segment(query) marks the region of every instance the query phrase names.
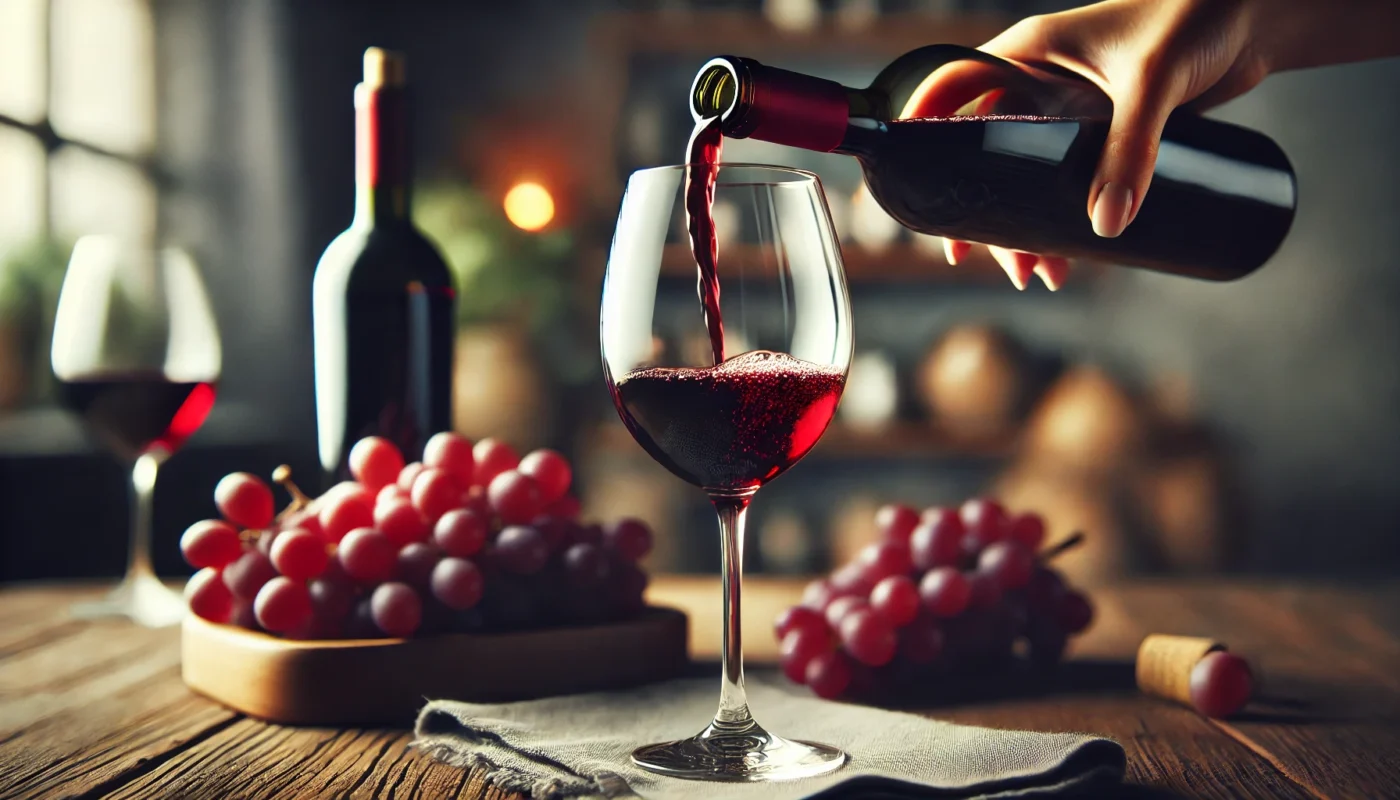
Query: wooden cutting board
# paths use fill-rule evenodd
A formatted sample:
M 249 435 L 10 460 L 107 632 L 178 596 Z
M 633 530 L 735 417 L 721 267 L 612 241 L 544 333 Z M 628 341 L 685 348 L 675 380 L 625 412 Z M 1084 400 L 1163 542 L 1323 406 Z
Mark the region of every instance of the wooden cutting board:
M 687 666 L 687 616 L 671 608 L 651 608 L 635 619 L 615 624 L 492 634 L 451 634 L 412 639 L 292 641 L 187 615 L 182 630 L 182 670 L 185 683 L 194 690 L 247 715 L 279 723 L 314 725 L 409 724 L 427 699 L 454 699 L 478 702 L 500 702 L 631 686 L 677 676 Z

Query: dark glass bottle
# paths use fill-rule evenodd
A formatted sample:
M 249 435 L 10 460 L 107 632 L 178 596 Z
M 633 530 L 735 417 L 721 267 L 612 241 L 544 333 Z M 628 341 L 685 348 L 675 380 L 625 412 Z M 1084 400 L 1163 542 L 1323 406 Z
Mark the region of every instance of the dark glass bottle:
M 319 449 L 322 464 L 331 481 L 345 478 L 348 450 L 362 436 L 379 435 L 393 441 L 410 461 L 418 458 L 428 437 L 451 426 L 455 297 L 449 269 L 434 246 L 410 221 L 410 167 L 404 63 L 399 55 L 372 48 L 366 51 L 364 81 L 356 87 L 356 201 L 353 223 L 328 246 L 316 269 L 313 290 L 314 357 Z
M 1092 260 L 1217 281 L 1237 279 L 1254 271 L 1274 254 L 1290 229 L 1296 204 L 1296 181 L 1288 160 L 1276 143 L 1261 133 L 1179 110 L 1166 125 L 1151 185 L 1132 224 L 1116 239 L 1095 235 L 1086 210 L 1089 190 L 1108 130 L 1112 104 L 1090 83 L 1003 60 L 969 48 L 938 44 L 907 53 L 886 67 L 867 89 L 854 89 L 823 79 L 766 66 L 751 59 L 725 56 L 709 60 L 696 76 L 689 99 L 696 120 L 720 116 L 724 135 L 852 155 L 859 160 L 872 195 L 899 223 L 919 232 L 1046 254 Z

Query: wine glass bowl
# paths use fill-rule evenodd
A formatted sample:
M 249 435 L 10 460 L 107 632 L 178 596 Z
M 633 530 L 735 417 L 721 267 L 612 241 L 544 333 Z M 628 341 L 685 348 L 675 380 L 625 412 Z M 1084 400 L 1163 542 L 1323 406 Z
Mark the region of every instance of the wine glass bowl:
M 701 303 L 681 292 L 665 293 L 666 283 L 693 281 L 682 187 L 686 167 L 662 167 L 638 171 L 630 178 L 608 264 L 601 317 L 602 351 L 607 379 L 622 420 L 645 450 L 677 476 L 708 491 L 730 492 L 756 489 L 800 460 L 818 440 L 835 412 L 851 359 L 850 315 L 840 254 L 818 178 L 804 171 L 759 165 L 720 164 L 713 199 L 721 290 L 718 297 L 728 358 L 717 367 L 708 342 L 710 327 Z
M 819 180 L 810 173 L 778 167 L 723 163 L 653 168 L 633 173 L 624 195 L 605 277 L 600 321 L 602 354 L 608 384 L 621 420 L 645 451 L 678 477 L 706 491 L 718 513 L 722 544 L 724 608 L 723 675 L 719 710 L 711 724 L 693 738 L 646 746 L 633 753 L 633 763 L 657 773 L 700 780 L 761 781 L 813 777 L 842 767 L 846 754 L 828 745 L 788 740 L 765 731 L 750 715 L 744 691 L 739 613 L 744 526 L 748 504 L 759 488 L 787 471 L 817 443 L 835 413 L 851 361 L 851 320 L 841 256 Z M 717 251 L 712 279 L 697 278 L 695 251 L 708 246 L 708 226 L 694 217 L 708 209 L 687 208 L 687 193 L 705 173 L 713 169 L 713 230 Z M 717 314 L 701 309 L 717 278 Z
M 75 614 L 85 617 L 123 616 L 152 627 L 173 624 L 183 616 L 184 600 L 157 580 L 150 562 L 151 501 L 158 467 L 202 425 L 213 406 L 221 367 L 221 345 L 212 310 L 193 259 L 177 248 L 157 249 L 145 243 L 108 236 L 87 236 L 76 242 L 64 279 L 55 316 L 51 363 L 63 401 L 100 443 L 132 469 L 132 522 L 128 569 L 122 582 L 107 600 L 75 607 Z

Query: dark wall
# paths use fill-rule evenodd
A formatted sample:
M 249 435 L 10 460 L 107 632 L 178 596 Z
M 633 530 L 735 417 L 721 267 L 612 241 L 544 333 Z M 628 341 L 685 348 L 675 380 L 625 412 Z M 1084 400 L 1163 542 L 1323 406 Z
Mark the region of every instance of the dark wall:
M 1400 560 L 1400 501 L 1392 487 L 1400 452 L 1400 272 L 1397 268 L 1400 155 L 1392 143 L 1400 118 L 1400 63 L 1392 61 L 1279 76 L 1219 112 L 1221 117 L 1259 128 L 1280 140 L 1299 172 L 1301 206 L 1293 233 L 1275 261 L 1249 280 L 1221 286 L 1128 272 L 1098 299 L 1080 330 L 1062 330 L 1066 347 L 1192 376 L 1204 410 L 1239 450 L 1251 530 L 1250 568 L 1265 570 L 1393 569 Z M 417 102 L 416 141 L 421 173 L 461 171 L 458 144 L 489 113 L 569 78 L 583 60 L 588 17 L 617 4 L 601 2 L 562 3 L 527 0 L 508 4 L 304 2 L 282 6 L 302 202 L 302 262 L 309 271 L 325 242 L 343 227 L 350 216 L 353 144 L 350 96 L 365 46 L 379 45 L 406 50 Z
M 310 0 L 286 5 L 286 42 L 295 100 L 295 134 L 301 160 L 297 172 L 305 191 L 305 262 L 312 267 L 325 244 L 349 223 L 353 202 L 353 89 L 361 74 L 363 51 L 372 45 L 404 51 L 415 104 L 413 113 L 415 153 L 418 175 L 460 174 L 468 167 L 459 150 L 463 138 L 474 131 L 478 121 L 503 107 L 519 103 L 566 79 L 582 54 L 588 16 L 610 4 L 587 0 L 566 3 L 534 0 L 506 3 L 450 2 L 338 2 Z
M 1265 570 L 1393 569 L 1400 561 L 1400 495 L 1392 488 L 1400 460 L 1400 264 L 1400 228 L 1393 223 L 1400 208 L 1400 151 L 1392 144 L 1400 119 L 1400 62 L 1392 61 L 1271 77 L 1262 87 L 1218 112 L 1220 117 L 1258 128 L 1280 140 L 1298 170 L 1301 202 L 1295 228 L 1281 253 L 1260 273 L 1236 284 L 1218 286 L 1127 271 L 1097 298 L 1077 329 L 1055 326 L 1069 349 L 1144 367 L 1143 371 L 1183 371 L 1193 379 L 1203 409 L 1237 449 L 1245 481 L 1251 569 Z M 424 168 L 455 168 L 454 145 L 474 124 L 478 112 L 569 77 L 582 56 L 588 16 L 614 3 L 517 3 L 297 4 L 292 19 L 298 113 L 307 199 L 308 259 L 349 216 L 351 143 L 349 93 L 364 45 L 381 44 L 405 48 L 418 100 L 418 142 Z M 1050 11 L 1067 3 L 1026 3 L 1019 11 Z
M 1400 563 L 1400 494 L 1395 487 L 1400 468 L 1400 212 L 1400 150 L 1395 145 L 1400 122 L 1400 59 L 1270 76 L 1262 86 L 1218 111 L 1219 117 L 1265 131 L 1277 139 L 1291 158 L 1298 176 L 1299 208 L 1294 227 L 1279 254 L 1258 273 L 1235 284 L 1213 285 L 1133 273 L 1101 305 L 1101 342 L 1117 342 L 1121 356 L 1187 372 L 1195 379 L 1206 414 L 1220 425 L 1238 450 L 1252 523 L 1249 565 L 1260 570 L 1317 571 L 1344 569 L 1393 572 Z
M 1400 500 L 1393 486 L 1400 463 L 1400 259 L 1400 150 L 1393 144 L 1400 121 L 1400 60 L 1276 76 L 1218 113 L 1278 138 L 1299 171 L 1300 208 L 1294 231 L 1275 261 L 1249 279 L 1230 285 L 1207 284 L 1127 271 L 1086 302 L 1069 294 L 1046 299 L 1007 292 L 1007 302 L 978 301 L 940 315 L 1001 317 L 1052 347 L 1156 371 L 1181 371 L 1193 378 L 1203 409 L 1236 447 L 1243 473 L 1250 530 L 1249 568 L 1271 572 L 1392 571 L 1400 564 Z M 466 170 L 458 145 L 494 111 L 567 81 L 583 63 L 588 19 L 620 2 L 523 0 L 512 3 L 212 0 L 203 4 L 166 3 L 168 13 L 187 8 L 183 38 L 161 44 L 192 59 L 207 47 L 207 74 L 187 71 L 165 78 L 185 111 L 203 109 L 166 132 L 221 199 L 174 210 L 170 223 L 207 236 L 214 291 L 243 292 L 245 309 L 222 323 L 239 328 L 228 365 L 248 396 L 266 396 L 274 435 L 288 445 L 200 458 L 196 444 L 170 464 L 168 496 L 199 495 L 158 515 L 167 543 L 191 520 L 208 513 L 208 491 L 225 470 L 312 459 L 308 298 L 311 274 L 324 245 L 349 222 L 352 203 L 353 93 L 365 46 L 404 49 L 417 98 L 416 139 L 420 175 Z M 109 543 L 124 526 L 119 475 L 88 458 L 79 471 L 112 487 L 87 507 L 73 501 L 90 489 L 49 490 L 44 503 L 62 506 L 63 526 L 46 525 L 47 511 L 10 517 L 4 534 L 11 569 L 0 569 L 0 579 L 65 573 L 64 545 L 45 531 L 86 529 Z M 31 498 L 50 470 L 15 461 L 0 466 L 8 498 Z M 107 547 L 75 571 L 89 574 L 120 567 L 119 547 Z M 886 318 L 872 312 L 861 330 L 878 334 Z

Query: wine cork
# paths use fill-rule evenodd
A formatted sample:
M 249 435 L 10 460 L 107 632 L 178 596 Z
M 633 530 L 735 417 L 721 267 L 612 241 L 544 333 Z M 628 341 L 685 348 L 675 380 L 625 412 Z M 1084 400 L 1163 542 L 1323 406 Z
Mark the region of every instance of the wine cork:
M 402 54 L 371 46 L 364 52 L 364 83 L 372 88 L 404 86 L 405 82 L 405 61 Z
M 1180 702 L 1188 706 L 1192 705 L 1190 690 L 1190 679 L 1193 668 L 1208 653 L 1226 649 L 1224 644 L 1208 638 L 1153 634 L 1144 639 L 1139 648 L 1136 661 L 1136 681 L 1140 691 Z

